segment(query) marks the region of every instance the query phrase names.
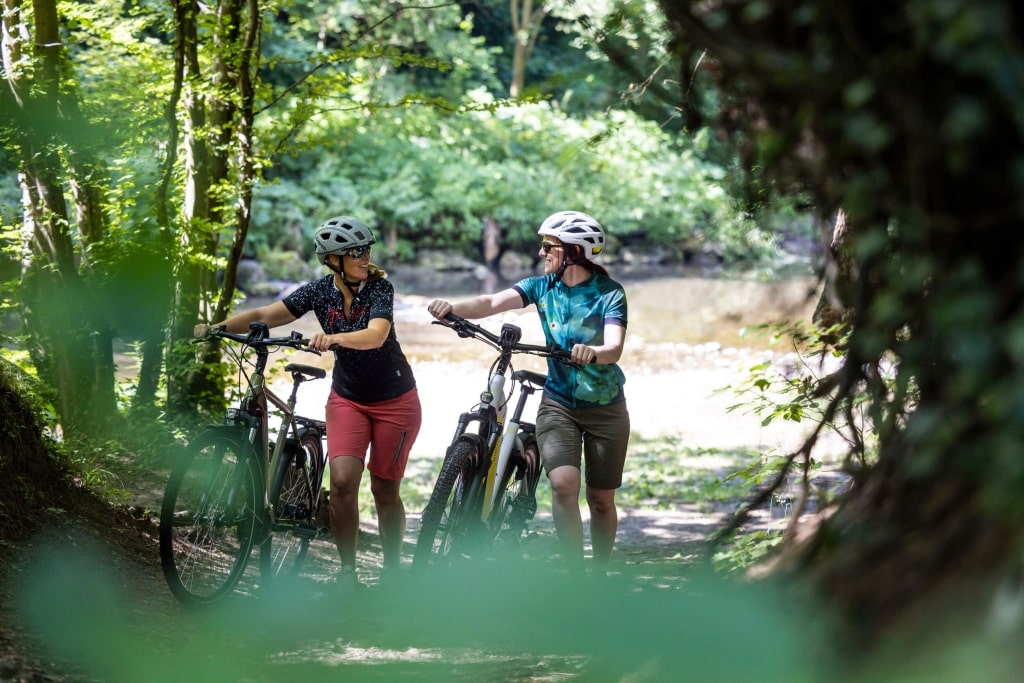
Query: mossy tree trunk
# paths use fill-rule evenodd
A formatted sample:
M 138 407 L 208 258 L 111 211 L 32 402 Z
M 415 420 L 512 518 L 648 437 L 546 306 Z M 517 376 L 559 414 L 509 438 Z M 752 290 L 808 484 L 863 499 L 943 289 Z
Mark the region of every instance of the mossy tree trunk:
M 1024 215 L 1018 169 L 1024 164 L 1024 127 L 1020 122 L 1021 83 L 1003 88 L 1008 66 L 1024 58 L 1019 41 L 1024 15 L 1009 1 L 899 4 L 810 2 L 795 13 L 771 4 L 755 19 L 744 3 L 711 5 L 663 0 L 683 95 L 676 101 L 686 122 L 718 130 L 743 163 L 753 195 L 767 201 L 770 190 L 808 197 L 824 216 L 842 206 L 848 228 L 835 264 L 849 275 L 841 313 L 849 331 L 842 369 L 815 386 L 838 415 L 864 409 L 877 436 L 877 453 L 863 461 L 851 457 L 846 464 L 855 484 L 814 531 L 786 545 L 776 562 L 844 617 L 850 642 L 873 646 L 893 632 L 887 626 L 914 624 L 935 631 L 937 610 L 955 604 L 961 628 L 984 618 L 997 584 L 1019 574 L 1024 526 L 1024 469 L 1019 449 L 1024 440 L 1024 238 Z M 951 31 L 951 26 L 973 26 L 969 32 Z M 714 100 L 699 94 L 714 88 Z
M 78 243 L 87 245 L 102 239 L 104 229 L 90 163 L 85 156 L 69 154 L 66 133 L 83 128 L 72 88 L 65 83 L 65 57 L 58 25 L 56 4 L 50 0 L 37 0 L 33 6 L 33 23 L 11 33 L 24 38 L 34 35 L 32 45 L 34 70 L 25 73 L 13 67 L 26 45 L 15 41 L 4 41 L 4 62 L 13 66 L 5 70 L 4 110 L 15 114 L 12 130 L 20 153 L 19 174 L 25 219 L 22 234 L 25 257 L 21 284 L 22 314 L 34 343 L 30 352 L 39 371 L 55 388 L 55 400 L 66 436 L 103 433 L 115 411 L 112 328 L 81 270 L 89 265 L 76 250 L 71 230 L 78 230 Z M 69 183 L 75 215 L 70 217 L 65 182 Z M 65 162 L 70 158 L 77 166 Z

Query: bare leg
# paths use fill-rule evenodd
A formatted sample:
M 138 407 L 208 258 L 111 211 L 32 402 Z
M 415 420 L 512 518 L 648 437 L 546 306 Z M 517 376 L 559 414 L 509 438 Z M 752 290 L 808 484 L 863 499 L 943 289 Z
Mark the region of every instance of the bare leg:
M 362 475 L 363 464 L 357 457 L 341 456 L 330 459 L 330 474 L 331 488 L 329 500 L 330 506 L 331 527 L 343 569 L 354 569 L 356 564 L 356 552 L 359 524 L 358 501 L 358 491 Z
M 388 480 L 379 478 L 371 473 L 371 490 L 373 494 L 377 514 L 383 554 L 383 567 L 388 568 L 400 566 L 406 519 L 404 504 L 400 496 L 400 486 L 401 480 Z
M 597 489 L 587 486 L 586 494 L 590 515 L 590 529 L 594 563 L 604 564 L 608 563 L 611 557 L 617 531 L 617 510 L 614 499 L 616 491 L 612 489 Z
M 567 561 L 573 565 L 583 564 L 583 530 L 582 519 L 579 507 L 579 497 L 581 486 L 581 473 L 578 468 L 571 466 L 559 466 L 550 471 L 548 475 L 552 490 L 552 513 L 556 531 L 566 554 Z

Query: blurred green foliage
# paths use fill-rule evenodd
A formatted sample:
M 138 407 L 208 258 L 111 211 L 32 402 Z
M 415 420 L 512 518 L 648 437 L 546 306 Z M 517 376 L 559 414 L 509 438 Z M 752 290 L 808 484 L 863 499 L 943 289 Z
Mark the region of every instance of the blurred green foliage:
M 542 27 L 535 58 L 529 65 L 529 93 L 516 102 L 505 99 L 508 68 L 507 6 L 486 2 L 481 11 L 466 11 L 456 5 L 403 9 L 358 1 L 337 6 L 292 1 L 277 4 L 265 18 L 257 90 L 256 162 L 263 175 L 256 188 L 246 255 L 264 260 L 271 279 L 289 279 L 304 275 L 278 253 L 310 261 L 309 232 L 328 216 L 356 214 L 389 237 L 384 246 L 395 260 L 413 260 L 423 247 L 451 248 L 477 258 L 484 219 L 495 219 L 503 231 L 503 248 L 530 251 L 536 226 L 548 213 L 565 208 L 585 209 L 601 221 L 615 240 L 669 246 L 670 253 L 701 246 L 737 263 L 774 255 L 778 230 L 795 226 L 771 217 L 786 205 L 755 215 L 729 198 L 728 165 L 705 130 L 682 131 L 670 105 L 640 87 L 592 41 L 602 38 L 634 51 L 639 64 L 667 58 L 654 5 L 632 7 L 606 3 L 556 9 Z M 171 89 L 171 47 L 166 9 L 150 2 L 128 6 L 102 2 L 63 5 L 70 68 L 87 126 L 73 141 L 107 163 L 105 208 L 111 230 L 103 239 L 104 251 L 90 255 L 101 277 L 121 279 L 115 271 L 129 262 L 121 256 L 175 243 L 156 233 L 154 194 L 166 132 L 162 107 Z M 16 150 L 8 148 L 0 158 L 0 203 L 5 227 L 19 224 Z M 230 228 L 223 228 L 222 253 L 187 255 L 216 269 L 230 244 Z M 184 187 L 171 187 L 173 201 L 182 202 Z M 606 20 L 615 33 L 599 29 Z
M 765 681 L 816 681 L 826 660 L 820 647 L 828 622 L 809 605 L 787 601 L 771 585 L 750 586 L 691 570 L 677 591 L 643 587 L 632 574 L 579 576 L 541 561 L 507 561 L 489 564 L 486 572 L 473 563 L 433 573 L 404 570 L 386 585 L 346 593 L 332 584 L 299 581 L 280 585 L 258 596 L 230 601 L 207 612 L 173 610 L 142 619 L 137 602 L 146 598 L 129 593 L 99 549 L 86 541 L 73 550 L 53 542 L 41 543 L 18 587 L 17 608 L 50 655 L 86 675 L 108 682 L 319 680 L 340 675 L 349 680 L 392 680 L 406 676 L 438 681 L 527 680 L 537 676 L 591 680 L 676 680 L 681 671 L 690 680 L 744 680 L 752 674 Z

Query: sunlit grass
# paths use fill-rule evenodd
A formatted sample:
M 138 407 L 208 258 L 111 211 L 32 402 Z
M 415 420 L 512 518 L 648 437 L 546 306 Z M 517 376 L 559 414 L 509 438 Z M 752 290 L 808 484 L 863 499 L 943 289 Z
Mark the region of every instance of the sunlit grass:
M 621 507 L 662 510 L 674 509 L 682 505 L 706 505 L 710 510 L 722 503 L 739 501 L 748 491 L 742 479 L 727 476 L 746 466 L 754 457 L 748 451 L 690 447 L 682 445 L 675 435 L 660 435 L 655 437 L 635 436 L 631 438 L 621 488 L 617 491 L 616 500 Z M 441 465 L 441 458 L 411 459 L 402 486 L 402 496 L 408 510 L 422 510 L 428 501 Z M 546 477 L 542 477 L 538 490 L 538 513 L 549 513 L 551 505 L 549 488 Z M 367 486 L 360 493 L 360 512 L 370 514 L 373 510 L 372 497 Z M 581 505 L 585 505 L 585 491 L 581 491 Z
M 683 446 L 677 436 L 663 435 L 654 437 L 634 437 L 631 441 L 623 477 L 623 485 L 616 497 L 621 505 L 652 509 L 672 509 L 683 504 L 705 505 L 712 507 L 720 503 L 739 500 L 747 492 L 741 481 L 728 477 L 752 458 L 748 452 Z

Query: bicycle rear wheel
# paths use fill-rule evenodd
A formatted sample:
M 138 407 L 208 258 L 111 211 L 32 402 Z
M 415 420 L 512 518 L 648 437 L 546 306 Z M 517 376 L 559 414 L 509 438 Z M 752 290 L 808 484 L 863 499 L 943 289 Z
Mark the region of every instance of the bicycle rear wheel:
M 480 482 L 474 482 L 474 475 L 480 452 L 477 441 L 466 438 L 459 438 L 453 443 L 446 456 L 431 496 L 421 516 L 421 524 L 413 559 L 414 566 L 426 566 L 455 557 L 455 551 L 464 551 L 477 526 L 474 522 L 474 510 L 479 513 L 479 505 L 474 504 L 481 490 Z
M 262 502 L 263 498 L 262 468 L 249 443 L 238 430 L 231 428 L 212 428 L 198 435 L 173 471 L 166 487 L 161 509 L 159 530 L 161 562 L 165 578 L 172 592 L 182 603 L 192 606 L 209 605 L 222 599 L 234 589 L 246 567 L 253 545 L 263 528 Z
M 512 455 L 501 476 L 496 483 L 498 490 L 490 518 L 490 534 L 496 545 L 503 547 L 513 547 L 518 545 L 525 534 L 528 522 L 533 519 L 537 509 L 536 490 L 541 474 L 539 461 L 533 472 L 529 471 L 525 460 L 517 450 Z
M 324 461 L 321 433 L 315 429 L 305 428 L 300 430 L 298 440 L 289 440 L 272 483 L 270 494 L 270 502 L 275 512 L 272 539 L 268 539 L 260 549 L 261 573 L 266 580 L 281 576 L 297 576 L 308 551 L 310 540 L 316 537 L 319 531 L 316 519 L 317 508 L 321 496 Z

